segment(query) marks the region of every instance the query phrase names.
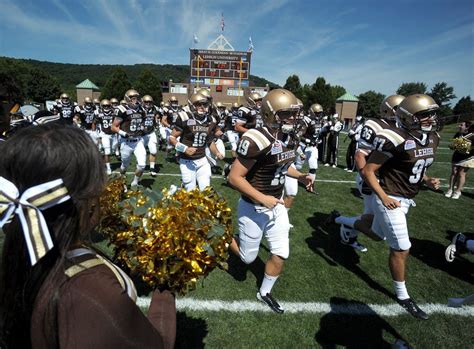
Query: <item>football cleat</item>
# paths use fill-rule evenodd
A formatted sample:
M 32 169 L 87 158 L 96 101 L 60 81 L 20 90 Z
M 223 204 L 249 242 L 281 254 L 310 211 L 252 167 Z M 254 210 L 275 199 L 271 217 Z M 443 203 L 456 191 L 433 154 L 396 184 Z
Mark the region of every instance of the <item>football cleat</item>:
M 353 248 L 358 251 L 363 252 L 367 252 L 367 248 L 363 245 L 357 241 L 357 236 L 352 236 L 353 229 L 350 227 L 342 224 L 340 230 L 341 243 L 345 245 L 351 246 Z
M 270 292 L 265 295 L 264 296 L 260 294 L 260 291 L 258 291 L 257 294 L 257 299 L 262 302 L 266 304 L 274 311 L 279 314 L 281 314 L 285 311 L 284 310 L 280 305 L 273 297 Z
M 329 163 L 325 163 L 324 166 L 329 167 L 331 165 Z
M 151 172 L 150 170 L 150 174 L 152 177 L 156 177 L 157 176 L 157 172 L 153 170 Z
M 453 238 L 451 244 L 446 248 L 445 253 L 445 258 L 447 262 L 453 262 L 457 254 L 461 253 L 463 249 L 466 240 L 465 235 L 461 233 L 457 233 Z
M 138 180 L 136 181 L 134 180 L 132 181 L 130 186 L 133 187 L 139 186 L 138 185 Z
M 410 298 L 402 300 L 399 299 L 397 300 L 400 305 L 409 313 L 416 318 L 424 320 L 428 320 L 428 315 L 422 310 L 421 310 L 415 302 Z
M 337 210 L 333 210 L 327 218 L 324 224 L 326 225 L 330 224 L 334 224 L 337 217 L 341 216 L 341 215 Z

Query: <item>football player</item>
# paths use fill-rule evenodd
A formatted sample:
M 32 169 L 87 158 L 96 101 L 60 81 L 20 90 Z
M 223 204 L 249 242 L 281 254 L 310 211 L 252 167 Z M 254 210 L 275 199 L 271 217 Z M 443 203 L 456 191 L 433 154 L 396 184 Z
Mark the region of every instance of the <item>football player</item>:
M 157 175 L 155 168 L 156 155 L 157 151 L 157 137 L 155 132 L 157 124 L 157 119 L 158 111 L 154 103 L 153 99 L 150 95 L 146 95 L 142 97 L 143 106 L 146 116 L 144 123 L 144 130 L 143 139 L 145 146 L 149 151 L 150 175 L 154 177 Z
M 146 116 L 145 112 L 141 105 L 140 96 L 136 90 L 131 89 L 125 92 L 124 98 L 127 103 L 126 107 L 120 105 L 112 125 L 112 131 L 116 133 L 120 136 L 120 144 L 121 162 L 120 171 L 123 176 L 130 163 L 132 153 L 135 155 L 137 163 L 134 178 L 131 183 L 131 186 L 137 186 L 146 166 L 146 151 L 142 137 L 144 128 L 144 123 Z
M 76 114 L 76 111 L 77 103 L 71 103 L 70 99 L 68 94 L 64 93 L 60 95 L 60 102 L 55 104 L 53 108 L 55 114 L 59 114 L 61 120 L 66 123 L 71 124 L 73 123 L 73 119 Z
M 161 122 L 164 127 L 164 131 L 166 140 L 167 140 L 166 155 L 167 158 L 170 158 L 173 146 L 170 142 L 169 138 L 171 134 L 174 125 L 177 119 L 179 114 L 182 112 L 182 108 L 180 108 L 177 98 L 175 96 L 171 96 L 168 103 L 165 103 L 164 108 L 164 114 Z
M 337 158 L 338 150 L 339 138 L 339 134 L 343 127 L 342 123 L 339 120 L 339 116 L 336 112 L 333 116 L 329 122 L 329 132 L 327 138 L 327 149 L 325 166 L 331 166 L 336 169 L 338 160 Z
M 110 163 L 110 156 L 115 148 L 118 141 L 116 133 L 113 132 L 111 127 L 115 116 L 115 111 L 110 101 L 106 99 L 102 99 L 99 110 L 96 115 L 96 123 L 99 129 L 99 136 L 104 152 L 104 161 L 106 165 L 106 170 L 108 175 L 112 174 Z
M 355 154 L 357 147 L 358 140 L 360 139 L 360 135 L 363 127 L 364 121 L 361 115 L 356 116 L 355 121 L 348 133 L 347 138 L 351 139 L 346 154 L 346 166 L 348 166 L 344 169 L 348 172 L 353 172 L 355 168 Z
M 366 163 L 366 159 L 377 145 L 374 142 L 378 132 L 388 128 L 396 128 L 396 118 L 395 114 L 398 107 L 405 97 L 401 95 L 392 95 L 385 98 L 380 105 L 380 118 L 373 118 L 366 120 L 362 128 L 355 155 L 355 161 L 356 167 L 359 171 L 356 177 L 356 185 L 364 201 L 364 211 L 362 215 L 353 217 L 341 216 L 337 211 L 333 211 L 332 216 L 336 223 L 341 225 L 340 231 L 341 243 L 348 245 L 361 252 L 366 252 L 368 249 L 357 241 L 358 231 L 362 232 L 375 241 L 379 241 L 381 238 L 371 230 L 374 212 L 372 205 L 373 205 L 372 191 L 362 179 L 360 172 Z
M 242 134 L 249 130 L 257 127 L 257 123 L 260 128 L 261 118 L 260 113 L 260 109 L 262 105 L 262 98 L 258 92 L 252 92 L 247 98 L 248 105 L 240 107 L 238 111 L 238 117 L 236 120 L 234 130 L 240 134 Z
M 179 155 L 179 165 L 184 188 L 188 191 L 195 189 L 197 185 L 201 191 L 210 185 L 211 171 L 211 167 L 205 153 L 206 147 L 209 147 L 212 153 L 219 159 L 223 159 L 224 155 L 219 152 L 216 147 L 214 141 L 215 135 L 218 130 L 216 121 L 209 112 L 209 101 L 207 97 L 199 93 L 194 93 L 190 98 L 188 103 L 191 113 L 187 113 L 182 111 L 178 114 L 169 139 L 170 143 Z
M 426 176 L 426 169 L 432 165 L 439 142 L 439 135 L 435 132 L 438 106 L 431 96 L 421 94 L 416 94 L 407 97 L 401 102 L 396 112 L 397 122 L 401 128 L 388 128 L 378 132 L 373 142 L 375 146 L 362 170 L 362 176 L 374 193 L 373 197 L 374 219 L 371 229 L 380 236 L 384 236 L 390 247 L 389 266 L 398 302 L 405 309 L 412 315 L 419 319 L 427 319 L 428 315 L 410 298 L 405 284 L 406 262 L 411 245 L 409 235 L 406 216 L 410 207 L 415 205 L 413 199 L 417 194 L 423 182 L 433 189 L 439 189 L 439 179 Z M 378 171 L 380 182 L 375 175 Z
M 77 106 L 75 110 L 75 114 L 78 115 L 79 122 L 78 123 L 81 129 L 85 130 L 89 135 L 94 142 L 94 143 L 98 145 L 98 139 L 96 129 L 96 121 L 95 119 L 96 115 L 96 111 L 94 108 L 92 100 L 90 97 L 85 97 L 83 106 Z
M 322 119 L 323 109 L 321 105 L 316 103 L 309 108 L 309 112 L 307 116 L 304 115 L 303 104 L 298 98 L 298 102 L 301 108 L 300 112 L 301 116 L 299 123 L 297 132 L 299 143 L 297 150 L 297 156 L 294 164 L 290 165 L 301 171 L 305 161 L 308 161 L 309 169 L 309 174 L 315 181 L 316 175 L 316 171 L 318 167 L 318 150 L 317 145 L 319 141 L 319 135 L 322 125 Z M 298 191 L 298 180 L 289 176 L 285 180 L 285 207 L 290 210 Z
M 238 207 L 238 215 L 239 237 L 231 242 L 231 249 L 244 263 L 249 264 L 255 260 L 258 254 L 261 239 L 265 235 L 268 242 L 271 255 L 266 263 L 263 282 L 257 294 L 257 299 L 265 303 L 274 311 L 278 313 L 283 313 L 283 308 L 272 295 L 271 291 L 283 268 L 284 262 L 289 256 L 289 223 L 288 214 L 282 199 L 285 177 L 287 173 L 303 182 L 308 190 L 312 190 L 313 180 L 311 176 L 300 172 L 289 166 L 295 161 L 297 143 L 294 139 L 294 131 L 299 109 L 297 99 L 290 91 L 283 89 L 276 89 L 271 91 L 263 98 L 262 107 L 263 127 L 249 130 L 243 134 L 237 149 L 238 156 L 233 165 L 229 175 L 229 183 L 242 194 Z

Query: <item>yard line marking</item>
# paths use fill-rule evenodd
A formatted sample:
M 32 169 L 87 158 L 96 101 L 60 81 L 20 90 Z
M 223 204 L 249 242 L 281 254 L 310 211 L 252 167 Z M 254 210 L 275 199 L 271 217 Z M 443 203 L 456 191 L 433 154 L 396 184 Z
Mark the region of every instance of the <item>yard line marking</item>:
M 404 315 L 409 315 L 399 304 L 362 304 L 358 303 L 336 304 L 332 304 L 320 302 L 285 302 L 279 301 L 284 308 L 286 313 L 296 314 L 300 313 L 319 314 L 329 313 L 340 314 L 370 316 L 376 315 L 390 317 Z M 216 312 L 221 311 L 226 311 L 235 313 L 246 312 L 273 312 L 269 307 L 260 302 L 247 300 L 233 301 L 211 300 L 202 300 L 191 298 L 178 298 L 176 301 L 176 310 L 206 311 Z M 435 313 L 470 317 L 474 317 L 474 306 L 464 306 L 460 308 L 451 308 L 444 304 L 435 303 L 419 304 L 419 306 L 428 314 L 435 314 Z M 151 300 L 150 297 L 139 297 L 137 300 L 137 305 L 144 308 L 148 308 Z
M 348 184 L 355 184 L 355 180 L 334 180 L 320 179 L 316 179 L 315 182 L 337 183 Z M 166 173 L 157 173 L 157 176 L 165 176 L 178 177 L 182 176 L 180 174 Z M 220 175 L 214 175 L 210 177 L 216 179 L 223 179 L 224 177 Z M 469 187 L 465 186 L 464 189 L 474 189 L 474 187 Z M 129 175 L 134 174 L 134 172 L 127 172 L 125 173 Z M 440 177 L 440 181 L 447 181 L 447 179 L 441 178 Z M 439 187 L 448 187 L 448 185 L 442 185 Z M 120 172 L 114 171 L 113 172 L 113 173 L 117 174 Z M 146 176 L 150 176 L 149 174 L 145 173 L 144 175 Z

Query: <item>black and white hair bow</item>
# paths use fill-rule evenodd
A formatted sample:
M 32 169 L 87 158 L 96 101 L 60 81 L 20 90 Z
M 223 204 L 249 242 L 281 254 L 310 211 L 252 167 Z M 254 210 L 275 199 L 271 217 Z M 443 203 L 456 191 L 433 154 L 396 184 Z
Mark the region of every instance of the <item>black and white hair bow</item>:
M 0 228 L 11 221 L 14 214 L 18 215 L 22 228 L 32 266 L 36 264 L 53 246 L 51 235 L 43 215 L 41 211 L 64 202 L 70 199 L 67 189 L 64 184 L 62 179 L 58 179 L 32 187 L 23 192 L 21 196 L 15 184 L 0 176 Z

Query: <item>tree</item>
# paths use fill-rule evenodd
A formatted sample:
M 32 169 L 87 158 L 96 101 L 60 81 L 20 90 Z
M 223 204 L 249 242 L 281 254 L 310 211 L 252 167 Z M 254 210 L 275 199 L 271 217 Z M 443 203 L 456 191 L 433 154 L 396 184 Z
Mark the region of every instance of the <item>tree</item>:
M 419 82 L 411 82 L 409 83 L 402 83 L 402 84 L 398 89 L 396 93 L 401 95 L 406 96 L 414 94 L 425 94 L 427 90 L 427 86 L 425 83 Z
M 452 112 L 449 101 L 457 97 L 453 92 L 453 87 L 447 86 L 446 82 L 435 83 L 429 94 L 436 102 L 440 107 L 439 115 L 444 116 L 451 115 Z
M 108 99 L 115 97 L 115 98 L 122 99 L 126 91 L 131 88 L 131 83 L 123 67 L 117 67 L 107 81 L 104 86 L 101 92 L 101 98 Z
M 336 99 L 344 95 L 346 93 L 346 89 L 344 87 L 337 85 L 333 86 L 331 86 L 331 93 L 335 101 Z
M 7 58 L 0 58 L 0 96 L 7 101 L 17 103 L 22 103 L 25 97 L 25 90 L 29 69 L 28 65 L 13 59 Z
M 372 117 L 372 118 L 380 116 L 380 106 L 385 97 L 383 94 L 370 90 L 359 95 L 358 97 L 359 101 L 357 114 L 366 117 Z
M 310 105 L 314 103 L 318 103 L 322 106 L 324 111 L 326 114 L 333 113 L 335 106 L 335 99 L 332 94 L 330 85 L 326 83 L 325 79 L 322 77 L 318 77 L 315 82 L 311 87 L 310 91 L 307 92 L 309 93 L 308 100 L 308 104 Z
M 159 103 L 162 99 L 162 92 L 160 82 L 156 75 L 152 73 L 149 69 L 144 69 L 137 80 L 134 84 L 135 89 L 142 95 L 150 95 L 153 99 L 155 103 Z
M 470 96 L 465 96 L 460 99 L 457 103 L 453 109 L 453 113 L 456 115 L 468 114 L 469 113 L 474 113 L 474 101 L 472 101 Z
M 61 93 L 61 89 L 58 81 L 54 78 L 42 70 L 35 68 L 31 68 L 29 71 L 29 75 L 27 79 L 26 88 L 26 99 L 31 101 L 43 103 L 48 100 L 54 100 L 58 98 Z
M 303 101 L 303 90 L 300 81 L 299 77 L 296 75 L 292 75 L 287 78 L 285 85 L 282 87 L 292 92 L 298 98 Z

